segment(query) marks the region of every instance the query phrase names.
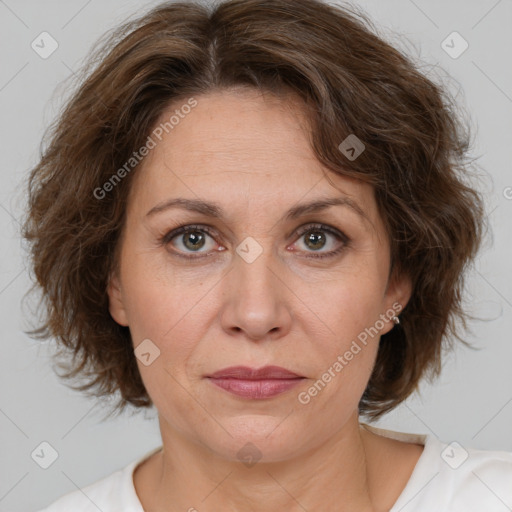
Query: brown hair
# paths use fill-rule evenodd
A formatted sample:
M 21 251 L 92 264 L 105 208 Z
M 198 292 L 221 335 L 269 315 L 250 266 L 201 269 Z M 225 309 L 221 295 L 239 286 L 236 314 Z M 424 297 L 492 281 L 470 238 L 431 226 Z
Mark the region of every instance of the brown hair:
M 54 357 L 63 358 L 64 378 L 82 380 L 75 388 L 99 397 L 120 393 L 116 409 L 122 411 L 128 403 L 141 408 L 153 405 L 139 374 L 128 329 L 119 325 L 110 317 L 106 290 L 109 274 L 116 264 L 116 250 L 124 223 L 125 208 L 133 170 L 107 188 L 103 187 L 145 142 L 163 111 L 176 101 L 220 89 L 245 85 L 276 94 L 296 93 L 305 101 L 312 130 L 312 146 L 320 162 L 332 172 L 370 182 L 390 238 L 392 271 L 411 276 L 414 293 L 401 315 L 401 323 L 381 338 L 375 367 L 360 403 L 360 411 L 374 420 L 413 393 L 423 375 L 436 376 L 440 372 L 443 341 L 451 346 L 453 337 L 465 343 L 459 332 L 469 315 L 462 308 L 465 269 L 479 248 L 484 224 L 484 210 L 481 196 L 467 183 L 469 132 L 456 115 L 452 100 L 445 89 L 420 73 L 410 59 L 374 34 L 371 24 L 362 14 L 315 0 L 232 0 L 209 7 L 189 2 L 165 3 L 107 35 L 84 69 L 85 79 L 49 131 L 49 140 L 29 178 L 29 208 L 23 235 L 29 240 L 35 276 L 42 293 L 45 322 L 31 333 L 42 338 L 55 337 L 61 350 Z M 348 159 L 337 147 L 351 133 L 364 142 L 366 150 L 355 160 Z

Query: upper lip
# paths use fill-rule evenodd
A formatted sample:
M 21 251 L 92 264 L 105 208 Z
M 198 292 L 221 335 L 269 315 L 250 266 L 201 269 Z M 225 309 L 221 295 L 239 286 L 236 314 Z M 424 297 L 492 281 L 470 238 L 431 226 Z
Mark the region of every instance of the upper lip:
M 284 368 L 276 366 L 267 366 L 257 369 L 244 366 L 234 366 L 222 369 L 208 376 L 211 378 L 231 378 L 245 380 L 281 379 L 286 379 L 301 378 L 301 376 Z

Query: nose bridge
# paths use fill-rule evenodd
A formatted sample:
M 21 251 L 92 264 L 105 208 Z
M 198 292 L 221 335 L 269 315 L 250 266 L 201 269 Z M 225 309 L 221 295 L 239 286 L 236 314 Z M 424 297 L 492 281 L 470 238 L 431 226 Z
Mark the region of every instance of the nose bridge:
M 270 244 L 261 239 L 258 241 L 252 237 L 248 237 L 236 248 L 236 255 L 233 272 L 239 293 L 239 300 L 247 302 L 253 300 L 258 300 L 262 305 L 275 301 L 278 290 L 275 274 L 276 263 L 273 249 Z
M 228 295 L 224 304 L 223 320 L 224 328 L 229 330 L 244 331 L 246 335 L 252 339 L 262 338 L 271 332 L 279 331 L 283 332 L 288 330 L 289 326 L 290 316 L 283 291 L 284 284 L 278 279 L 277 264 L 273 248 L 248 236 L 237 248 L 235 257 L 232 263 L 233 268 L 229 275 Z
M 245 286 L 254 287 L 257 294 L 261 290 L 265 290 L 267 285 L 273 284 L 273 279 L 275 272 L 275 258 L 273 252 L 273 248 L 268 244 L 264 245 L 263 240 L 259 242 L 251 237 L 247 237 L 236 249 L 237 256 L 234 263 L 236 268 L 234 270 L 240 283 Z

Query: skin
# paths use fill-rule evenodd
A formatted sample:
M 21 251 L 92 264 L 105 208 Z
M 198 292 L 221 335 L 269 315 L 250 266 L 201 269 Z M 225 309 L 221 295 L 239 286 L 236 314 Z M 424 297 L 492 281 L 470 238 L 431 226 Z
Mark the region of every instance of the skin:
M 134 347 L 149 338 L 161 353 L 148 367 L 137 360 L 143 382 L 158 411 L 163 450 L 139 465 L 134 474 L 134 486 L 145 511 L 232 511 L 305 510 L 371 511 L 389 510 L 402 491 L 422 451 L 422 446 L 395 441 L 370 433 L 359 425 L 357 407 L 374 365 L 380 336 L 375 336 L 306 406 L 298 401 L 298 393 L 308 390 L 366 328 L 372 326 L 396 301 L 404 308 L 411 294 L 411 282 L 401 275 L 390 278 L 389 241 L 370 186 L 350 178 L 330 173 L 317 161 L 311 148 L 308 124 L 299 98 L 281 98 L 242 88 L 214 92 L 197 97 L 198 105 L 153 148 L 135 175 L 129 196 L 118 269 L 112 274 L 108 289 L 111 316 L 121 325 L 130 327 Z M 205 376 L 230 365 L 257 367 L 278 365 L 305 377 L 296 388 L 271 398 L 256 400 L 238 397 L 213 385 Z M 283 220 L 284 213 L 301 202 L 346 196 L 358 204 L 366 219 L 347 206 L 335 206 L 291 220 Z M 214 201 L 226 211 L 222 219 L 175 207 L 147 215 L 157 205 L 178 197 Z M 194 249 L 197 239 L 181 234 L 163 244 L 159 239 L 181 225 L 211 226 L 212 235 L 204 234 L 204 245 Z M 315 245 L 297 230 L 312 223 L 321 223 L 343 232 L 350 240 L 348 244 L 325 231 L 311 230 L 324 238 Z M 262 254 L 249 264 L 235 250 L 249 236 L 262 248 Z M 250 467 L 242 464 L 236 453 L 250 441 L 262 458 Z M 341 253 L 320 260 L 308 256 L 331 251 L 343 246 Z M 395 325 L 388 319 L 379 334 L 387 333 Z M 208 255 L 191 261 L 177 254 Z M 161 117 L 168 119 L 175 106 Z

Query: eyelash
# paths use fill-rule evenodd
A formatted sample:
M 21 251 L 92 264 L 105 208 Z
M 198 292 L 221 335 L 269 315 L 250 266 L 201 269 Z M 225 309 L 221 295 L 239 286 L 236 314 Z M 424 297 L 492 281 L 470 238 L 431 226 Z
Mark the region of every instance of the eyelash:
M 323 259 L 336 256 L 349 247 L 351 240 L 342 232 L 329 226 L 322 224 L 309 224 L 298 229 L 295 235 L 299 238 L 309 232 L 324 231 L 336 237 L 339 241 L 343 242 L 338 249 L 324 253 L 312 253 L 305 258 Z M 180 235 L 186 234 L 192 232 L 198 232 L 205 233 L 214 239 L 214 232 L 209 226 L 203 225 L 186 225 L 177 228 L 167 233 L 159 239 L 159 244 L 166 246 L 175 238 Z M 209 254 L 197 253 L 202 255 L 187 255 L 183 253 L 176 252 L 175 255 L 189 260 L 198 259 L 209 256 Z

